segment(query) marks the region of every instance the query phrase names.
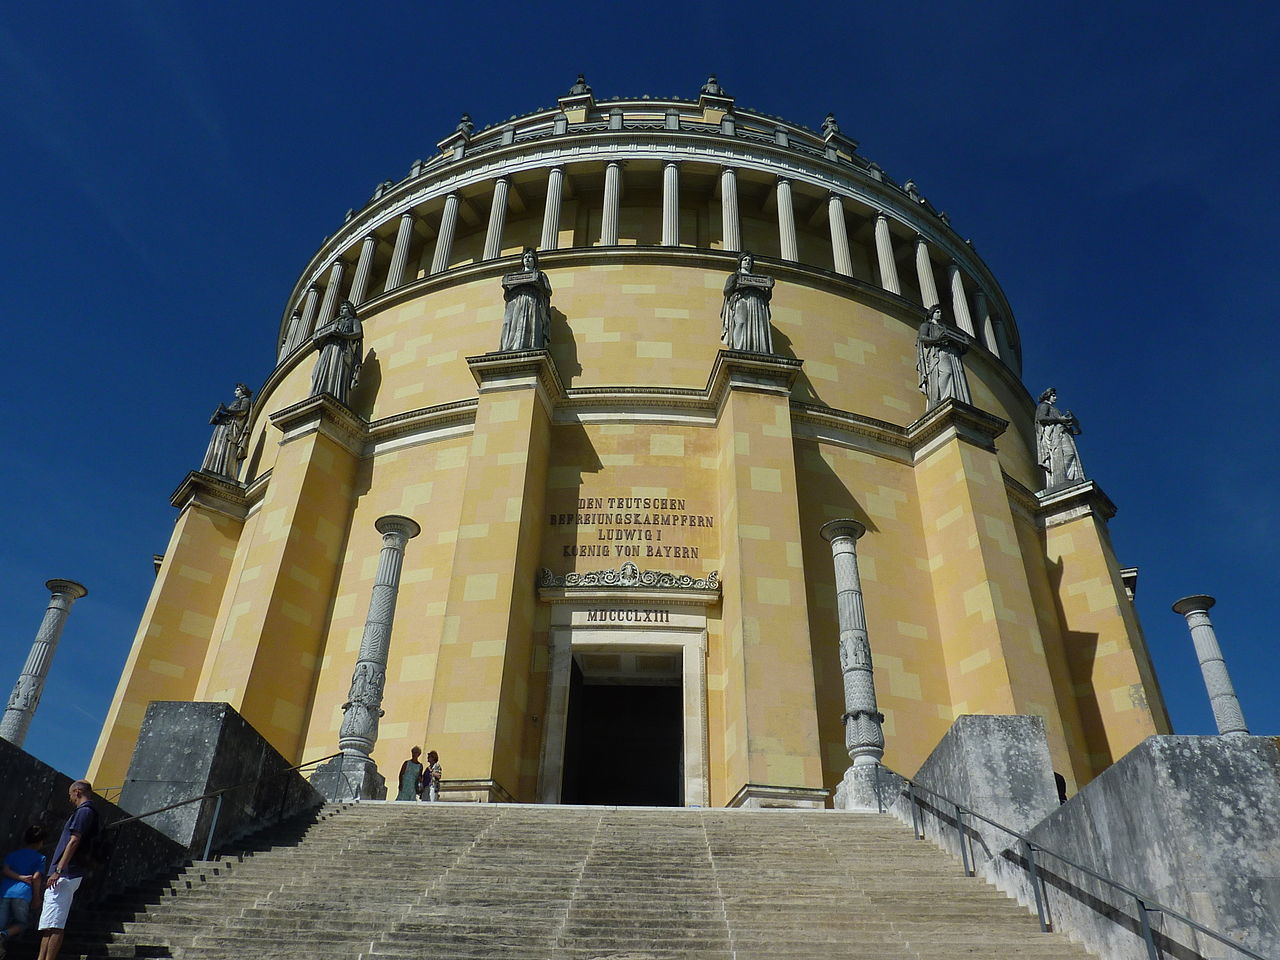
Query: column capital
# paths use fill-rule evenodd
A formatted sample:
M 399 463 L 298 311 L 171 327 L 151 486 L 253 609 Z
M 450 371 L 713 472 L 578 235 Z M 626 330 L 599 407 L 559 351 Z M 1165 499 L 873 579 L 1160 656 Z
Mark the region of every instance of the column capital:
M 318 281 L 312 281 L 307 288 L 307 293 L 318 293 L 320 288 L 319 287 Z
M 625 161 L 620 159 L 611 159 L 606 161 L 606 167 L 610 167 L 621 168 L 625 165 Z
M 73 580 L 55 578 L 46 581 L 45 587 L 55 595 L 64 595 L 69 597 L 73 600 L 82 598 L 87 595 L 88 591 L 83 585 Z
M 663 160 L 664 168 L 677 168 L 681 165 L 683 161 L 671 159 Z
M 372 232 L 365 235 L 362 239 L 362 243 L 367 243 L 371 241 L 376 244 L 378 241 L 378 237 Z
M 853 518 L 842 518 L 829 521 L 823 524 L 819 531 L 824 540 L 831 542 L 837 539 L 847 537 L 856 541 L 866 533 L 866 526 Z
M 1176 601 L 1172 606 L 1173 612 L 1185 616 L 1195 613 L 1204 613 L 1214 606 L 1216 600 L 1212 596 L 1204 595 L 1192 595 Z
M 406 540 L 412 539 L 421 533 L 421 528 L 419 524 L 410 518 L 400 515 L 386 515 L 375 521 L 375 529 L 381 534 L 399 536 Z

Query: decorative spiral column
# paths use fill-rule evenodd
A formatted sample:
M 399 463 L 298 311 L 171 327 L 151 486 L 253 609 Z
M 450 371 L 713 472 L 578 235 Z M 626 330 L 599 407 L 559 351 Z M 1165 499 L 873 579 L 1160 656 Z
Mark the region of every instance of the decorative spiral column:
M 1215 598 L 1205 595 L 1194 595 L 1179 600 L 1171 606 L 1174 612 L 1184 616 L 1189 627 L 1209 697 L 1219 735 L 1237 737 L 1248 736 L 1249 732 L 1213 628 L 1207 611 L 1215 604 Z
M 840 630 L 839 649 L 845 700 L 844 722 L 846 747 L 854 766 L 876 765 L 884 753 L 883 716 L 877 709 L 872 662 L 855 547 L 855 541 L 865 533 L 865 526 L 854 519 L 837 519 L 824 524 L 819 533 L 831 543 L 835 573 L 838 621 Z
M 375 522 L 375 528 L 384 537 L 358 657 L 347 701 L 343 706 L 344 716 L 340 731 L 339 748 L 348 755 L 358 754 L 367 759 L 371 754 L 377 738 L 390 640 L 406 543 L 421 532 L 420 525 L 406 517 L 388 514 Z
M 51 579 L 45 584 L 52 594 L 43 619 L 0 722 L 0 737 L 18 746 L 22 746 L 41 696 L 55 650 L 74 600 L 87 596 L 87 589 L 77 582 L 63 579 Z

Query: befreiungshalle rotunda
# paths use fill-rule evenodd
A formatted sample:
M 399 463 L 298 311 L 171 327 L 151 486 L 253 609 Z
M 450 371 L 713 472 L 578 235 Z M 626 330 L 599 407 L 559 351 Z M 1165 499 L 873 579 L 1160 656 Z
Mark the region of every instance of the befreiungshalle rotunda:
M 220 397 L 204 459 L 172 496 L 178 517 L 88 774 L 96 783 L 121 783 L 150 701 L 226 701 L 295 764 L 343 750 L 371 757 L 388 778 L 415 744 L 438 752 L 446 770 L 442 799 L 705 806 L 824 806 L 858 750 L 883 751 L 885 765 L 911 775 L 960 714 L 1040 715 L 1055 767 L 1073 791 L 1168 722 L 1122 569 L 1107 535 L 1113 505 L 1082 469 L 1069 397 L 1021 382 L 1018 325 L 995 277 L 934 203 L 869 160 L 829 114 L 816 130 L 741 107 L 712 77 L 695 99 L 598 98 L 582 78 L 554 106 L 478 130 L 467 117 L 399 182 L 387 181 L 327 239 L 301 272 L 278 325 L 276 366 L 264 383 Z

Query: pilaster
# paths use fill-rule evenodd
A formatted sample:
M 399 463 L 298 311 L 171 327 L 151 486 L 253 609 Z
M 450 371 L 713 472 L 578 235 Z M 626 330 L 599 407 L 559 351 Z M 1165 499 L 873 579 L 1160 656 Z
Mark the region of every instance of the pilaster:
M 203 472 L 191 472 L 171 497 L 179 513 L 88 769 L 89 780 L 108 786 L 123 783 L 148 704 L 154 700 L 190 701 L 196 698 L 199 677 L 212 641 L 214 626 L 249 506 L 244 488 L 238 483 Z
M 947 399 L 909 427 L 925 543 L 931 568 L 941 647 L 955 714 L 1018 714 L 1044 717 L 1056 767 L 1070 771 L 1072 764 L 1011 507 L 995 445 L 1008 422 L 962 402 Z
M 475 356 L 467 359 L 479 391 L 437 665 L 438 677 L 465 678 L 478 700 L 431 703 L 425 740 L 448 764 L 448 780 L 484 781 L 495 785 L 488 795 L 510 795 L 525 801 L 520 782 L 536 783 L 536 769 L 524 769 L 521 763 L 538 752 L 524 747 L 525 736 L 537 736 L 537 728 L 530 728 L 526 706 L 529 696 L 538 566 L 552 410 L 564 393 L 550 353 L 540 350 Z
M 1046 565 L 1063 632 L 1066 651 L 1093 774 L 1118 759 L 1147 737 L 1172 732 L 1136 611 L 1125 590 L 1106 524 L 1115 512 L 1115 506 L 1093 480 L 1036 496 L 1038 524 L 1043 530 Z
M 367 424 L 330 396 L 312 397 L 272 414 L 271 423 L 281 432 L 280 449 L 256 519 L 250 542 L 241 549 L 243 568 L 219 615 L 220 629 L 203 669 L 195 699 L 227 701 L 287 758 L 300 760 L 305 724 L 327 632 L 333 590 L 345 547 L 359 460 Z
M 769 355 L 720 350 L 710 376 L 709 393 L 717 405 L 723 594 L 722 613 L 723 659 L 725 666 L 725 782 L 714 785 L 712 804 L 810 806 L 824 797 L 819 734 L 808 622 L 789 396 L 802 361 Z

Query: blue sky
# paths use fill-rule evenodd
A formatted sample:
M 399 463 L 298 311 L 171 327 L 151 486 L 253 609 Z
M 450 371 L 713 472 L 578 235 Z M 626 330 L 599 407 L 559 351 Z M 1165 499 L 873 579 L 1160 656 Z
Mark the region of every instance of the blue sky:
M 38 625 L 52 575 L 82 580 L 91 593 L 73 609 L 27 749 L 70 774 L 83 772 L 152 583 L 151 554 L 164 551 L 175 514 L 166 499 L 205 450 L 208 413 L 238 379 L 257 387 L 269 371 L 283 301 L 313 250 L 384 178 L 398 179 L 469 111 L 481 126 L 549 104 L 584 70 L 598 95 L 693 95 L 711 71 L 742 105 L 817 127 L 828 110 L 895 179 L 911 178 L 975 245 L 1002 283 L 1020 324 L 1030 390 L 1053 384 L 1082 421 L 1084 465 L 1121 509 L 1110 528 L 1121 562 L 1141 567 L 1137 605 L 1178 733 L 1214 732 L 1187 629 L 1168 605 L 1189 592 L 1216 595 L 1215 623 L 1253 732 L 1280 735 L 1280 707 L 1272 690 L 1278 545 L 1275 433 L 1276 319 L 1278 100 L 1275 61 L 1280 9 L 1260 4 L 616 4 L 377 4 L 156 4 L 108 0 L 94 5 L 8 7 L 0 17 L 0 196 L 6 216 L 3 265 L 7 359 L 0 389 L 7 495 L 0 507 L 0 635 L 10 687 Z

